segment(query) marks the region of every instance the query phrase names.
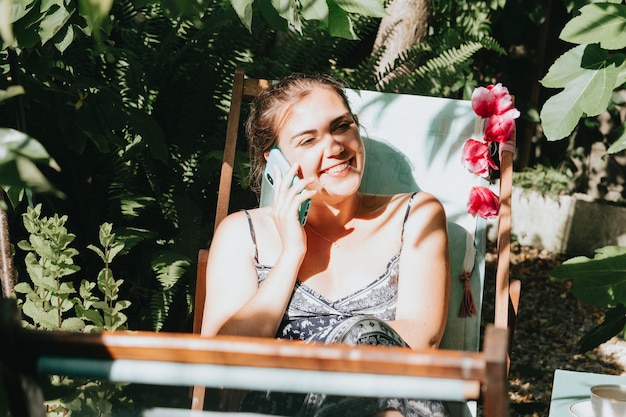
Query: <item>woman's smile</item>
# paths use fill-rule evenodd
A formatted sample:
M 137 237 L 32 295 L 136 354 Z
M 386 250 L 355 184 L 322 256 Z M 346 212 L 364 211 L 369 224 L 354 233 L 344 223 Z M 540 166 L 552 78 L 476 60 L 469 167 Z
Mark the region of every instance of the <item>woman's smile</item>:
M 350 164 L 351 160 L 349 160 L 342 163 L 333 166 L 321 171 L 321 174 L 336 176 L 345 172 L 350 168 Z

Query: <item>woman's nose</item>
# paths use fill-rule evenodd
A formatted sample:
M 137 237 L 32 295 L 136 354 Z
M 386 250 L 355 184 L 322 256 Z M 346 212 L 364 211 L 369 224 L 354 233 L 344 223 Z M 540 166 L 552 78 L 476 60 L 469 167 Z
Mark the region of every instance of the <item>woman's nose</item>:
M 326 147 L 326 150 L 327 156 L 334 156 L 338 155 L 344 151 L 344 148 L 340 141 L 336 139 L 333 135 L 328 135 Z

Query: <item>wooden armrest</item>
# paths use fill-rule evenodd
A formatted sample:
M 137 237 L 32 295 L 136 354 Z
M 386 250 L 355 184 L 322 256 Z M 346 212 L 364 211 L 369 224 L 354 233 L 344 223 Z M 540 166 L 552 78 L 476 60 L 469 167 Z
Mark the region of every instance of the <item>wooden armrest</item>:
M 485 372 L 485 363 L 481 353 L 439 350 L 415 351 L 399 347 L 329 345 L 309 344 L 293 341 L 231 336 L 204 338 L 193 334 L 138 332 L 106 332 L 99 334 L 37 331 L 24 329 L 21 333 L 18 348 L 20 352 L 31 357 L 86 358 L 108 360 L 127 360 L 160 361 L 195 364 L 212 364 L 230 366 L 247 366 L 289 369 L 381 374 L 481 380 Z

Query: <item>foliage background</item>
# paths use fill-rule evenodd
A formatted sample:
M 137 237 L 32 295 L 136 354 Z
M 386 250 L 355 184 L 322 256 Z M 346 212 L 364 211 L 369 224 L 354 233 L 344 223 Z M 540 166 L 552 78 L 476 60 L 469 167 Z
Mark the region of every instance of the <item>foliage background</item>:
M 0 126 L 19 130 L 40 141 L 59 168 L 44 164 L 39 166 L 57 193 L 43 193 L 4 184 L 12 243 L 29 239 L 22 222 L 22 214 L 40 202 L 45 215 L 67 215 L 67 229 L 76 236 L 74 244 L 78 251 L 75 261 L 81 268 L 74 280 L 94 280 L 101 268 L 100 259 L 85 248 L 97 241 L 100 224 L 109 223 L 126 247 L 111 266 L 123 281 L 120 298 L 132 301 L 126 313 L 130 329 L 190 331 L 197 250 L 210 244 L 232 74 L 241 65 L 251 77 L 275 78 L 292 71 L 320 71 L 334 73 L 352 87 L 467 98 L 475 86 L 503 82 L 516 97 L 516 105 L 525 115 L 518 126 L 519 149 L 517 169 L 540 164 L 576 169 L 571 159 L 579 146 L 570 141 L 546 143 L 538 123 L 538 109 L 551 93 L 537 83 L 553 60 L 568 47 L 557 35 L 571 14 L 590 1 L 498 0 L 432 0 L 428 39 L 405 53 L 382 75 L 373 70 L 381 52 L 372 50 L 380 15 L 351 13 L 351 28 L 340 32 L 343 36 L 357 35 L 358 41 L 332 35 L 320 21 L 301 19 L 288 25 L 268 1 L 233 2 L 252 17 L 248 30 L 229 1 L 174 2 L 153 0 L 114 0 L 105 14 L 93 6 L 107 3 L 70 0 L 0 0 L 1 5 L 11 4 L 15 43 L 5 42 L 0 56 L 0 91 L 19 84 L 25 92 L 0 103 Z M 246 189 L 246 148 L 242 142 L 237 160 L 236 185 L 230 210 L 256 205 L 256 197 Z M 17 247 L 14 261 L 21 281 L 27 279 L 23 252 Z M 578 135 L 576 140 L 597 141 L 597 136 Z M 101 25 L 94 33 L 87 21 Z M 394 75 L 389 82 L 380 84 L 387 74 Z

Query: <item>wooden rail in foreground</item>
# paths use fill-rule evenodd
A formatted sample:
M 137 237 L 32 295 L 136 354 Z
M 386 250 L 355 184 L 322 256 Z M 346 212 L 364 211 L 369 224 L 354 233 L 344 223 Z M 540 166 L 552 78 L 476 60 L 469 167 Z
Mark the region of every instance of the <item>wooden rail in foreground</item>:
M 225 336 L 205 338 L 195 334 L 138 332 L 108 332 L 96 334 L 24 330 L 14 318 L 7 320 L 5 307 L 0 312 L 1 367 L 5 378 L 29 379 L 33 375 L 51 373 L 107 378 L 116 381 L 192 386 L 196 385 L 241 387 L 248 389 L 281 389 L 303 392 L 317 392 L 313 388 L 335 393 L 335 385 L 341 390 L 355 389 L 354 396 L 366 391 L 370 382 L 376 387 L 375 394 L 386 397 L 399 391 L 419 393 L 428 388 L 428 398 L 440 392 L 445 399 L 482 399 L 485 416 L 501 417 L 507 415 L 508 404 L 506 377 L 507 331 L 490 326 L 485 331 L 483 352 L 467 352 L 444 350 L 430 350 L 418 351 L 397 347 L 330 345 L 308 344 L 293 341 Z M 25 402 L 33 403 L 32 396 L 26 391 L 14 407 L 23 407 Z M 332 384 L 335 378 L 342 380 L 340 384 Z M 259 378 L 250 375 L 267 376 Z

